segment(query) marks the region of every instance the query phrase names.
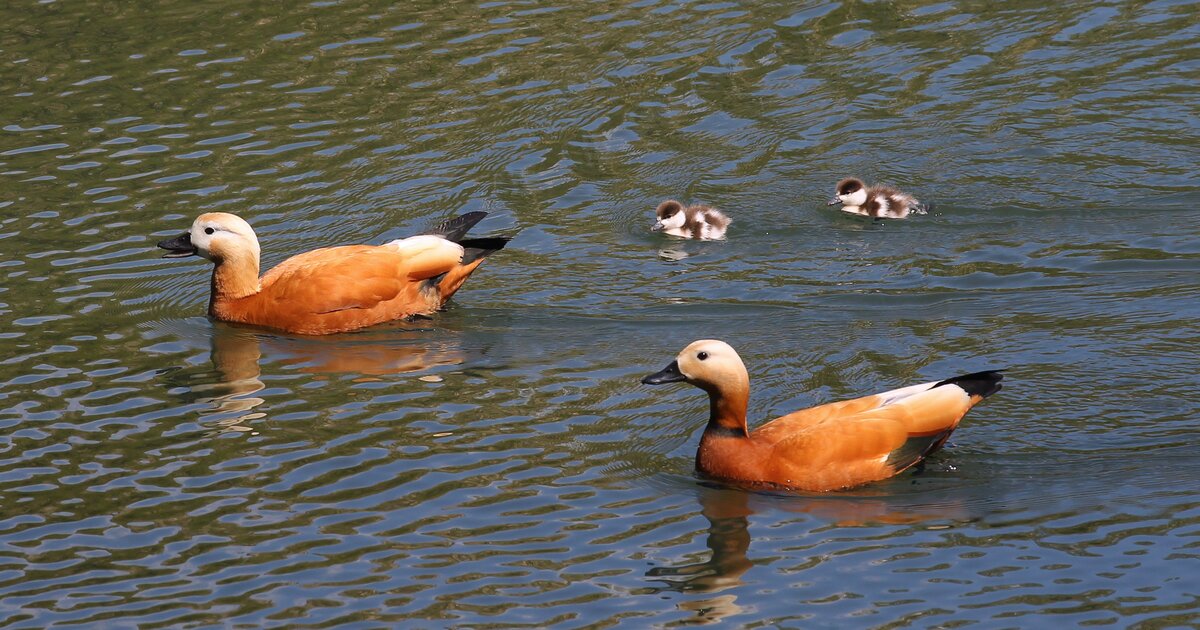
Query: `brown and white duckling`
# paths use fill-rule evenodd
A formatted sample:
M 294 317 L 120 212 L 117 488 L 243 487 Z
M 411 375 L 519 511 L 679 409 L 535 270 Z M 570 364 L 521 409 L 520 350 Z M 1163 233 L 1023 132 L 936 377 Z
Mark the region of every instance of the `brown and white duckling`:
M 732 220 L 719 210 L 706 205 L 696 204 L 687 207 L 675 200 L 668 200 L 661 203 L 656 210 L 657 219 L 652 227 L 652 231 L 661 231 L 674 236 L 705 240 L 717 240 L 724 239 L 726 231 Z
M 869 187 L 859 178 L 846 178 L 837 183 L 835 196 L 827 205 L 843 204 L 841 211 L 877 218 L 904 218 L 911 214 L 925 214 L 928 208 L 911 195 L 886 185 L 877 185 Z

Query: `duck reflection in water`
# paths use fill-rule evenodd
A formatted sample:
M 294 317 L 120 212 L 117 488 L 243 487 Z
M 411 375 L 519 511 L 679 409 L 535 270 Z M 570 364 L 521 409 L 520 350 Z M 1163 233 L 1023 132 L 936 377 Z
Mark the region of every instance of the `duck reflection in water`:
M 247 423 L 267 415 L 254 409 L 266 401 L 253 395 L 267 387 L 263 381 L 262 360 L 283 368 L 283 374 L 290 371 L 314 375 L 314 381 L 338 374 L 354 375 L 357 382 L 380 380 L 379 376 L 420 372 L 436 367 L 464 363 L 465 355 L 457 338 L 437 335 L 437 341 L 430 341 L 429 330 L 397 332 L 390 328 L 384 333 L 369 332 L 327 337 L 296 337 L 278 336 L 258 330 L 217 322 L 212 329 L 210 358 L 217 377 L 217 381 L 203 384 L 187 383 L 188 390 L 201 395 L 195 400 L 212 404 L 215 410 L 201 417 L 202 422 L 218 425 L 224 431 L 253 431 Z
M 835 528 L 868 527 L 886 525 L 917 525 L 926 522 L 929 529 L 948 529 L 956 522 L 970 521 L 965 502 L 954 497 L 941 496 L 936 503 L 906 504 L 904 495 L 887 495 L 877 490 L 865 489 L 828 497 L 812 494 L 776 494 L 745 490 L 706 481 L 697 486 L 701 514 L 709 521 L 707 544 L 711 554 L 707 561 L 676 566 L 661 566 L 650 569 L 646 576 L 666 584 L 659 590 L 686 593 L 703 593 L 715 596 L 682 600 L 678 603 L 679 609 L 694 612 L 696 623 L 714 623 L 743 612 L 735 593 L 721 593 L 743 585 L 743 577 L 756 563 L 748 557 L 751 541 L 749 517 L 758 512 L 780 511 L 807 514 L 818 522 L 812 527 L 799 533 L 797 538 Z

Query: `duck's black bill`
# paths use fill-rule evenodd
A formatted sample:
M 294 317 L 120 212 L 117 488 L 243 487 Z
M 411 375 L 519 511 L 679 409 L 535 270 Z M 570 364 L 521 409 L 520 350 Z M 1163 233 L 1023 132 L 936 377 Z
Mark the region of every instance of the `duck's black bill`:
M 164 258 L 181 258 L 196 255 L 197 251 L 191 241 L 189 232 L 184 232 L 177 237 L 159 242 L 156 246 L 169 252 L 163 255 Z
M 656 222 L 651 226 L 651 231 L 656 232 L 661 231 L 665 228 L 661 220 Z
M 679 369 L 678 360 L 671 362 L 666 368 L 656 373 L 647 376 L 641 379 L 641 383 L 653 385 L 686 381 L 686 378 Z
M 841 201 L 839 198 L 835 197 L 826 204 L 830 206 L 839 204 Z

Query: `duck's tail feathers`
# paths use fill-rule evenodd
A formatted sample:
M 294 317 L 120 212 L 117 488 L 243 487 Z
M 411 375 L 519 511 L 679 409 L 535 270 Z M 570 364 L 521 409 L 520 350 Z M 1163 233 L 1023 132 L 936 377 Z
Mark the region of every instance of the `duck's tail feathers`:
M 934 388 L 946 385 L 955 385 L 966 391 L 967 395 L 985 398 L 1001 390 L 1002 386 L 1000 382 L 1003 378 L 1002 370 L 987 370 L 958 376 L 938 382 Z
M 464 253 L 461 265 L 467 265 L 477 260 L 484 258 L 497 251 L 502 250 L 511 239 L 511 237 L 489 237 L 483 238 L 464 239 L 457 242 L 464 248 Z
M 463 239 L 459 243 L 464 249 L 463 257 L 459 265 L 447 272 L 426 280 L 423 288 L 432 289 L 437 291 L 443 304 L 453 296 L 466 280 L 482 262 L 484 258 L 506 246 L 511 237 L 489 237 L 485 238 Z
M 469 230 L 489 214 L 483 211 L 472 211 L 444 221 L 433 226 L 424 234 L 439 236 L 451 241 L 462 244 L 462 240 Z

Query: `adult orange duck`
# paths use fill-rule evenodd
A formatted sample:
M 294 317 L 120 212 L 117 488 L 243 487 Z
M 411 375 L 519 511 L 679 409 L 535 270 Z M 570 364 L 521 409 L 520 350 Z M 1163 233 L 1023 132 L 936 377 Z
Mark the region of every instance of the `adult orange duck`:
M 505 247 L 508 237 L 463 239 L 468 230 L 486 216 L 486 212 L 471 212 L 442 223 L 428 233 L 377 245 L 355 245 L 317 249 L 289 258 L 259 278 L 260 247 L 252 227 L 240 217 L 226 213 L 209 213 L 198 216 L 189 231 L 158 244 L 171 258 L 198 255 L 214 262 L 208 314 L 215 319 L 266 327 L 290 333 L 316 335 L 344 332 L 415 315 L 429 314 L 441 308 L 486 256 Z
M 746 418 L 749 395 L 749 378 L 742 360 L 730 345 L 716 340 L 700 340 L 688 345 L 666 369 L 641 379 L 649 385 L 684 381 L 707 391 L 710 399 L 710 417 L 696 455 L 696 469 L 703 474 L 720 480 L 812 491 L 826 491 L 844 489 L 890 477 L 918 463 L 942 446 L 967 411 L 982 399 L 1000 390 L 1002 375 L 996 371 L 979 372 L 794 412 L 766 423 L 754 431 L 748 431 Z

